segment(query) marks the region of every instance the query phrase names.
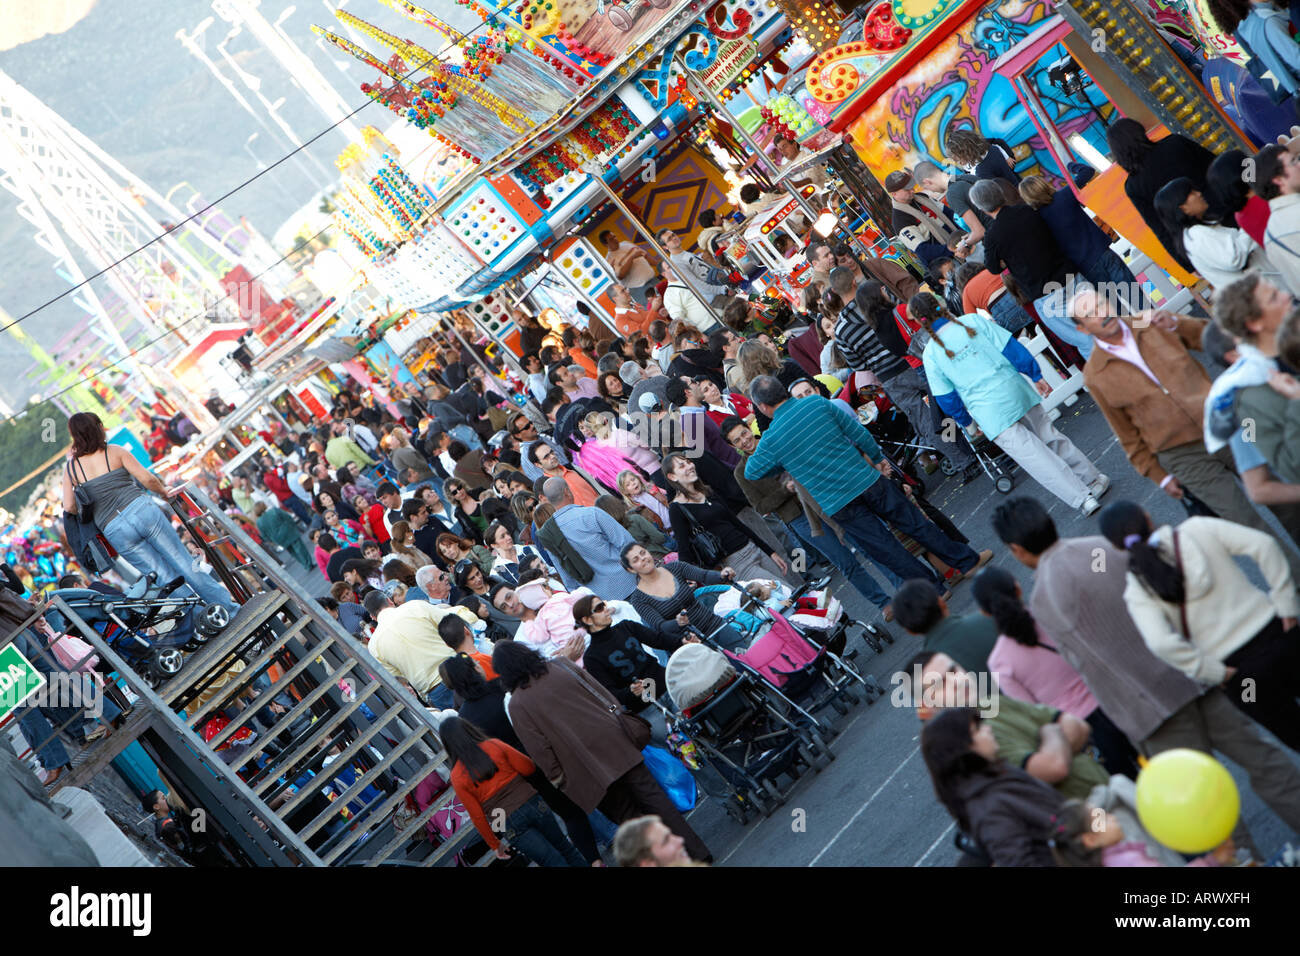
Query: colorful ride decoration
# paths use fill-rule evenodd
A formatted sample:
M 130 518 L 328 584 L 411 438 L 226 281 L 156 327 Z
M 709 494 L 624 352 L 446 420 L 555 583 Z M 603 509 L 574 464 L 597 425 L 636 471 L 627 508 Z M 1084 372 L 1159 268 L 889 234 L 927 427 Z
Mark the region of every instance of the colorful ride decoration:
M 776 0 L 777 5 L 785 15 L 791 27 L 800 34 L 813 49 L 819 52 L 825 51 L 837 45 L 840 36 L 842 15 L 831 0 Z
M 887 86 L 895 81 L 907 68 L 916 63 L 950 32 L 942 28 L 946 22 L 965 17 L 983 5 L 983 0 L 880 0 L 865 14 L 863 39 L 835 46 L 822 52 L 808 68 L 806 82 L 810 93 L 829 115 L 832 129 L 839 131 Z
M 557 179 L 569 173 L 579 170 L 585 161 L 606 156 L 626 142 L 637 129 L 639 124 L 636 118 L 616 96 L 598 108 L 573 131 L 514 169 L 514 176 L 537 193 Z

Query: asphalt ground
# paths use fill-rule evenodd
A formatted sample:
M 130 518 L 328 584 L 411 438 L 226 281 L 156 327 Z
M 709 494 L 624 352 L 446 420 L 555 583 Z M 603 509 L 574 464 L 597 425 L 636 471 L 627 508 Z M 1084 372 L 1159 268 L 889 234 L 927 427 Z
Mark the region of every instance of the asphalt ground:
M 727 816 L 720 801 L 703 794 L 689 821 L 711 848 L 718 866 L 952 866 L 963 856 L 954 848 L 954 822 L 936 799 L 919 750 L 920 724 L 913 710 L 890 706 L 890 678 L 919 648 L 921 640 L 890 624 L 896 642 L 877 654 L 856 637 L 849 642 L 860 670 L 874 674 L 887 693 L 871 705 L 860 704 L 839 720 L 841 732 L 831 745 L 837 759 L 819 774 L 805 773 L 783 806 L 767 818 L 742 826 Z M 1176 523 L 1186 516 L 1182 506 L 1132 469 L 1111 430 L 1085 391 L 1074 406 L 1064 408 L 1056 425 L 1112 479 L 1104 504 L 1123 499 L 1140 502 L 1158 523 Z M 993 548 L 993 562 L 1015 574 L 1026 594 L 1032 588 L 1032 572 L 1018 563 L 994 536 L 989 519 L 1003 497 L 984 476 L 964 486 L 935 472 L 926 496 L 958 524 L 976 550 Z M 1225 759 L 1242 795 L 1242 813 L 1262 854 L 1271 855 L 1291 836 L 1287 827 L 1250 791 L 1242 770 Z M 1097 533 L 1096 517 L 1085 518 L 1020 473 L 1010 494 L 1029 494 L 1046 504 L 1063 538 Z M 856 621 L 879 621 L 879 613 L 836 575 L 833 590 Z M 954 614 L 977 613 L 969 582 L 957 586 L 949 607 Z

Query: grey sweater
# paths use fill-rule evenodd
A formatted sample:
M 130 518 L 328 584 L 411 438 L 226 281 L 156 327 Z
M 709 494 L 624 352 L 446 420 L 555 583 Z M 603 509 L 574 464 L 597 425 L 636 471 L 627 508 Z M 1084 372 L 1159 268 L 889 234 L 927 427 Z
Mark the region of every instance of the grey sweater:
M 1124 599 L 1128 562 L 1127 554 L 1114 548 L 1103 536 L 1061 539 L 1041 554 L 1030 604 L 1034 619 L 1056 644 L 1063 658 L 1078 671 L 1103 710 L 1136 746 L 1151 735 L 1163 722 L 1202 693 L 1201 687 L 1152 653 L 1130 617 Z

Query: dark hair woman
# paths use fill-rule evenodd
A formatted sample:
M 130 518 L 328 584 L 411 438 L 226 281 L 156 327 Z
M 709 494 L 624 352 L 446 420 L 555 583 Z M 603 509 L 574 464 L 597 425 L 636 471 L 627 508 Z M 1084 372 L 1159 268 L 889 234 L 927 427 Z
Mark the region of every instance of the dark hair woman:
M 500 641 L 493 650 L 493 666 L 510 696 L 507 707 L 509 717 L 527 751 L 535 757 L 540 770 L 586 813 L 598 809 L 616 824 L 644 814 L 657 814 L 666 826 L 683 839 L 688 853 L 697 861 L 711 862 L 709 850 L 649 773 L 640 751 L 650 737 L 644 723 L 623 711 L 616 698 L 588 673 L 560 656 L 546 661 L 536 651 L 516 641 Z
M 1207 170 L 1205 195 L 1210 205 L 1211 214 L 1217 221 L 1227 223 L 1234 222 L 1262 247 L 1270 212 L 1269 203 L 1253 192 L 1243 173 L 1249 166 L 1251 158 L 1238 148 L 1224 152 L 1216 157 Z
M 1295 628 L 1300 604 L 1284 552 L 1271 534 L 1217 518 L 1191 517 L 1176 528 L 1166 525 L 1155 530 L 1148 514 L 1134 502 L 1122 501 L 1111 505 L 1100 514 L 1100 531 L 1116 547 L 1129 553 L 1129 582 L 1123 594 L 1129 613 L 1148 647 L 1157 656 L 1202 685 L 1222 685 L 1229 700 L 1293 749 L 1300 747 L 1300 635 Z M 1246 577 L 1236 559 L 1248 556 L 1269 584 L 1265 594 Z
M 1199 191 L 1205 189 L 1206 173 L 1215 156 L 1195 141 L 1174 132 L 1157 142 L 1150 141 L 1141 123 L 1130 118 L 1120 118 L 1107 129 L 1107 140 L 1116 163 L 1129 174 L 1123 188 L 1140 215 L 1172 257 L 1185 269 L 1191 271 L 1195 268 L 1188 259 L 1178 253 L 1173 238 L 1154 206 L 1155 196 L 1165 184 L 1180 177 L 1187 177 Z
M 766 553 L 767 545 L 745 525 L 738 520 L 730 508 L 713 494 L 710 488 L 699 479 L 694 461 L 683 454 L 674 452 L 664 458 L 663 471 L 675 493 L 668 507 L 671 528 L 681 559 L 715 569 L 724 566 L 734 569 L 735 576 L 742 580 L 754 577 L 783 579 L 789 571 L 788 565 L 777 551 Z M 715 554 L 702 552 L 702 534 L 711 534 L 716 542 Z
M 989 722 L 982 721 L 977 711 L 969 708 L 949 708 L 929 720 L 921 732 L 921 751 L 937 796 L 963 832 L 975 841 L 995 866 L 1054 866 L 1054 861 L 1048 844 L 1050 829 L 1066 799 L 1054 789 L 1018 768 L 1011 766 L 997 756 L 998 745 Z
M 494 559 L 487 549 L 471 540 L 444 531 L 435 538 L 435 546 L 439 556 L 446 564 L 448 569 L 454 569 L 459 562 L 466 559 L 474 561 L 485 575 L 489 573 Z
M 488 735 L 523 753 L 527 752 L 506 715 L 505 704 L 505 690 L 498 678 L 489 679 L 476 661 L 467 654 L 458 654 L 441 663 L 439 670 L 443 685 L 453 692 L 459 718 L 475 725 Z M 547 779 L 543 773 L 537 771 L 525 778 L 562 820 L 571 840 L 588 864 L 601 865 L 595 838 L 586 814 Z
M 95 522 L 118 554 L 143 574 L 153 572 L 159 585 L 182 577 L 191 590 L 207 604 L 223 606 L 232 613 L 238 609 L 229 592 L 210 575 L 196 570 L 193 558 L 166 516 L 150 495 L 171 498 L 174 494 L 151 472 L 146 469 L 122 446 L 108 444 L 103 424 L 94 413 L 80 412 L 70 417 L 67 428 L 73 444 L 64 469 L 62 495 L 64 511 L 76 514 L 79 509 L 74 490 L 81 486 L 90 498 Z
M 547 867 L 584 866 L 586 862 L 560 829 L 543 800 L 526 778 L 537 771 L 533 761 L 501 740 L 487 737 L 482 731 L 458 717 L 448 717 L 439 724 L 439 736 L 452 764 L 451 783 L 479 833 L 500 859 L 510 859 L 510 848 L 516 848 L 537 865 Z M 504 839 L 488 821 L 489 816 L 504 815 Z
M 1241 278 L 1248 272 L 1274 272 L 1264 252 L 1249 235 L 1235 226 L 1217 221 L 1204 194 L 1187 177 L 1180 177 L 1164 185 L 1154 198 L 1154 204 L 1165 225 L 1176 248 L 1217 291 Z
M 999 636 L 988 658 L 988 670 L 996 674 L 999 689 L 1013 698 L 1046 705 L 1089 722 L 1107 772 L 1137 778 L 1136 749 L 1103 712 L 1077 671 L 1064 660 L 1049 637 L 1040 630 L 1022 599 L 1021 589 L 1014 576 L 1003 568 L 988 565 L 975 579 L 973 593 L 979 609 L 997 623 Z

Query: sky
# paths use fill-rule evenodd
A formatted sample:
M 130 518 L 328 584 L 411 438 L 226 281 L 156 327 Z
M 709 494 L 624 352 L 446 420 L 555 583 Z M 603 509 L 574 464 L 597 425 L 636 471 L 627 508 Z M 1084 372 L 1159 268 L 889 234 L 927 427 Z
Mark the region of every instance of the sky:
M 0 52 L 0 69 L 162 195 L 186 182 L 210 201 L 239 186 L 238 192 L 219 203 L 229 219 L 245 216 L 268 236 L 336 176 L 332 160 L 347 143 L 342 133 L 331 131 L 290 161 L 241 186 L 293 147 L 215 48 L 231 28 L 207 3 L 190 0 L 80 0 L 69 8 L 90 7 L 87 13 L 65 32 L 47 35 Z M 55 273 L 53 257 L 35 244 L 33 227 L 19 215 L 15 196 L 0 190 L 0 308 L 16 319 L 70 287 Z M 348 36 L 322 0 L 263 0 L 259 7 L 270 22 L 293 6 L 282 27 L 351 105 L 364 108 L 352 121 L 385 128 L 394 117 L 360 93 L 359 84 L 377 79 L 373 70 L 331 48 L 326 53 L 309 27 L 314 23 Z M 294 83 L 286 69 L 245 30 L 225 45 L 242 70 L 261 79 L 260 92 L 271 102 L 286 98 L 278 112 L 304 142 L 328 128 L 332 122 Z M 344 8 L 386 30 L 436 51 L 442 41 L 436 33 L 399 15 L 376 0 L 351 0 Z M 85 320 L 87 314 L 67 297 L 24 320 L 21 328 L 48 348 Z M 20 408 L 37 385 L 23 376 L 32 360 L 5 335 L 0 337 L 0 397 Z M 207 54 L 237 85 L 258 113 L 251 116 L 176 36 L 178 29 L 190 33 L 208 16 L 215 17 L 202 42 Z M 468 31 L 479 23 L 477 16 L 447 0 L 427 0 L 455 28 Z M 96 271 L 69 241 L 85 272 Z M 388 54 L 372 41 L 366 43 L 373 52 Z M 105 286 L 103 278 L 92 281 L 97 292 Z

